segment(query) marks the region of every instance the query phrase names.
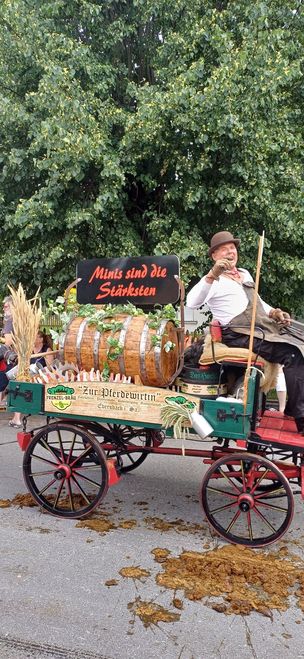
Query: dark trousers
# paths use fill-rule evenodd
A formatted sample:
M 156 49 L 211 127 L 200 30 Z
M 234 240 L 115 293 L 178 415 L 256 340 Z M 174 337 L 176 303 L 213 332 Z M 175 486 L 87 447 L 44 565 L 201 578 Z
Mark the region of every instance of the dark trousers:
M 12 365 L 8 365 L 5 371 L 0 371 L 0 392 L 3 392 L 6 388 L 9 382 L 9 381 L 6 374 L 12 367 Z
M 298 419 L 304 419 L 304 358 L 301 352 L 298 348 L 287 343 L 276 343 L 254 338 L 253 345 L 253 351 L 270 362 L 284 365 L 284 372 L 286 381 L 288 400 L 285 413 Z M 222 339 L 225 344 L 231 347 L 237 347 L 248 348 L 250 336 L 240 334 L 229 329 L 222 330 Z M 298 427 L 303 427 L 301 422 Z

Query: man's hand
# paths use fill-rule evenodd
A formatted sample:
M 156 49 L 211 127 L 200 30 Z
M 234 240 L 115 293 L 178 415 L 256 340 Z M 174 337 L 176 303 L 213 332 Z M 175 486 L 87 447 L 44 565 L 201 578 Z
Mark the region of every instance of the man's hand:
M 271 309 L 270 314 L 269 312 L 269 317 L 279 323 L 281 323 L 285 325 L 290 325 L 290 317 L 289 313 L 283 311 L 279 308 L 275 308 L 277 309 Z
M 224 258 L 216 261 L 213 266 L 209 273 L 214 279 L 218 279 L 218 277 L 226 271 L 231 269 L 232 265 L 232 262 L 228 259 L 224 259 Z

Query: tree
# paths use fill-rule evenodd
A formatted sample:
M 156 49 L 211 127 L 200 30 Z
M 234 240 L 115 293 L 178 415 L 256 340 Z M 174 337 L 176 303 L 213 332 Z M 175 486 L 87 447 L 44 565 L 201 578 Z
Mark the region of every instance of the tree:
M 3 168 L 0 183 L 1 236 L 6 249 L 2 252 L 0 282 L 3 292 L 7 281 L 22 281 L 32 292 L 40 283 L 46 296 L 59 291 L 73 279 L 77 260 L 97 256 L 176 252 L 180 256 L 182 275 L 186 282 L 207 269 L 207 245 L 213 232 L 226 228 L 242 237 L 242 264 L 254 271 L 259 232 L 265 228 L 266 242 L 262 275 L 262 295 L 272 303 L 300 312 L 303 294 L 303 144 L 302 112 L 303 22 L 301 2 L 270 0 L 267 4 L 259 0 L 207 1 L 161 0 L 69 0 L 4 0 L 1 6 L 0 78 L 3 95 L 1 102 L 0 137 Z

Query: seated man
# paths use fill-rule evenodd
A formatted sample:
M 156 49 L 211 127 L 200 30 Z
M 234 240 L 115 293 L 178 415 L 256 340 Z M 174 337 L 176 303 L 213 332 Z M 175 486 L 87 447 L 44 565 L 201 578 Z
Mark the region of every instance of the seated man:
M 197 308 L 206 303 L 213 314 L 213 318 L 219 321 L 223 327 L 222 340 L 227 346 L 248 348 L 249 344 L 254 284 L 252 277 L 248 271 L 237 267 L 238 255 L 237 248 L 241 242 L 228 231 L 223 231 L 215 234 L 212 238 L 208 253 L 214 262 L 213 266 L 210 270 L 188 293 L 186 304 L 191 308 Z M 304 435 L 304 341 L 288 333 L 288 326 L 290 322 L 290 315 L 280 309 L 272 308 L 258 296 L 253 347 L 254 351 L 270 362 L 284 365 L 284 372 L 287 386 L 288 400 L 286 412 L 295 418 L 296 424 L 299 432 Z M 265 333 L 263 338 L 257 328 L 262 328 Z

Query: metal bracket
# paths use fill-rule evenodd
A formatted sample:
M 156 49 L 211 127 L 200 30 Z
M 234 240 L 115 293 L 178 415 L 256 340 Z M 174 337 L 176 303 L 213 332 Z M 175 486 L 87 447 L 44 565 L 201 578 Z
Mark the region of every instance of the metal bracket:
M 236 408 L 231 407 L 231 413 L 229 413 L 224 409 L 218 409 L 217 412 L 217 420 L 223 422 L 221 421 L 226 421 L 227 418 L 231 418 L 237 421 L 238 421 L 239 418 L 243 416 L 243 414 L 238 414 L 235 409 Z
M 32 390 L 28 390 L 20 391 L 20 386 L 18 385 L 13 389 L 8 389 L 8 393 L 9 395 L 10 393 L 14 400 L 19 396 L 24 397 L 25 401 L 29 403 L 33 401 L 33 392 Z

